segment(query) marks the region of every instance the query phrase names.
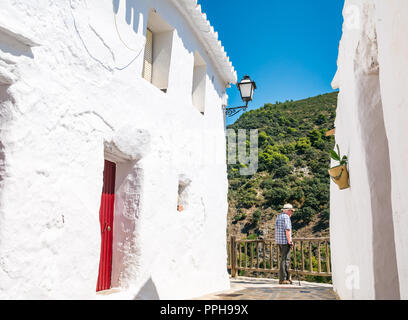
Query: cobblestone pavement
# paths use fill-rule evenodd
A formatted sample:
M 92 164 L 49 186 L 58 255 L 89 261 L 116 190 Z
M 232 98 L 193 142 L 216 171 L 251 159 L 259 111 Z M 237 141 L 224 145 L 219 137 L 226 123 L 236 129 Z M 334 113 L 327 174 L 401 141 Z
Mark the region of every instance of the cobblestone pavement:
M 197 300 L 338 300 L 338 298 L 334 292 L 331 285 L 301 281 L 299 286 L 299 281 L 293 281 L 293 284 L 289 285 L 280 285 L 277 279 L 268 279 L 241 277 L 238 277 L 234 279 L 231 278 L 231 289 L 226 291 L 214 293 L 212 294 L 197 298 Z

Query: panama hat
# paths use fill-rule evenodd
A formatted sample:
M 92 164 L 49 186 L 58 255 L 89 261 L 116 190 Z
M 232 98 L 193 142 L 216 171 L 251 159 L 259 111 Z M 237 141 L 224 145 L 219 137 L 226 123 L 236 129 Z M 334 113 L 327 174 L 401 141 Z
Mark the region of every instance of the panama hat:
M 285 204 L 282 209 L 285 210 L 291 210 L 295 211 L 295 210 L 292 205 L 293 204 L 288 204 L 290 203 L 286 204 Z

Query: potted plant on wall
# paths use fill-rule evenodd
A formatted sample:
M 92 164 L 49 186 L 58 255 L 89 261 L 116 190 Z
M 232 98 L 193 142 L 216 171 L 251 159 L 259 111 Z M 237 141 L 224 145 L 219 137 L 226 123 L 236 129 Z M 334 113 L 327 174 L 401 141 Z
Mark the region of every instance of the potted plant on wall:
M 342 190 L 350 187 L 349 182 L 349 176 L 347 166 L 348 162 L 348 158 L 344 155 L 345 156 L 341 157 L 340 150 L 338 144 L 336 146 L 337 150 L 337 154 L 334 150 L 330 150 L 331 158 L 336 161 L 339 161 L 339 165 L 335 166 L 328 170 L 330 176 L 334 183 L 338 185 L 340 190 Z

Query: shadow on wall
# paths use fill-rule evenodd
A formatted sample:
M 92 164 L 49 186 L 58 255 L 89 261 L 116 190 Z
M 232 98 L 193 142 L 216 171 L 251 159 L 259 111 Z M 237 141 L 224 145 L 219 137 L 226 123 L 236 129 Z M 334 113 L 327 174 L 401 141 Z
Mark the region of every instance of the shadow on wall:
M 5 52 L 3 53 L 8 53 L 16 57 L 25 56 L 30 58 L 34 58 L 33 53 L 30 46 L 27 45 L 15 38 L 13 35 L 9 34 L 4 30 L 3 31 L 0 27 L 0 51 Z
M 379 72 L 378 56 L 376 36 L 371 36 L 376 34 L 376 30 L 363 30 L 367 33 L 358 45 L 355 69 L 359 92 L 358 101 L 359 105 L 358 112 L 359 121 L 361 125 L 362 140 L 365 154 L 368 180 L 370 188 L 370 194 L 372 213 L 374 281 L 375 299 L 400 299 L 399 282 L 393 224 L 391 190 L 391 174 L 388 141 L 384 123 Z
M 18 80 L 18 70 L 17 63 L 21 57 L 23 58 L 27 57 L 33 59 L 34 57 L 31 47 L 36 45 L 33 41 L 20 34 L 15 33 L 3 27 L 0 27 L 0 111 L 0 212 L 1 212 L 3 186 L 6 175 L 6 148 L 2 130 L 4 130 L 5 124 L 11 120 L 13 112 L 13 105 L 15 102 L 8 90 L 11 85 Z M 1 220 L 3 218 L 0 214 L 0 227 L 4 225 Z
M 3 186 L 3 182 L 5 175 L 5 150 L 4 145 L 1 140 L 1 130 L 0 133 L 0 205 L 2 202 L 2 196 Z M 1 103 L 0 106 L 1 108 Z M 0 209 L 1 211 L 1 207 Z
M 1 130 L 0 133 L 0 235 L 1 233 L 1 227 L 4 226 L 3 217 L 2 213 L 1 215 L 2 210 L 1 205 L 3 203 L 2 199 L 3 187 L 3 182 L 5 171 L 5 157 L 4 146 L 1 140 Z M 2 236 L 1 238 L 0 236 L 0 242 L 1 240 Z M 0 103 L 0 107 L 1 109 L 1 105 Z M 1 246 L 1 241 L 0 244 Z
M 388 143 L 384 125 L 381 96 L 373 94 L 366 97 L 360 97 L 360 105 L 359 114 L 361 126 L 364 133 L 367 173 L 370 190 L 370 194 L 372 213 L 374 281 L 375 293 L 376 299 L 400 299 L 398 273 L 393 224 L 391 192 L 391 174 Z M 367 75 L 361 76 L 361 85 L 365 87 L 366 92 L 380 92 L 380 86 L 378 74 Z
M 8 87 L 18 80 L 17 63 L 20 57 L 27 57 L 33 59 L 34 57 L 31 47 L 31 45 L 36 45 L 30 40 L 25 38 L 19 34 L 16 34 L 0 26 L 0 79 L 0 103 L 3 105 L 6 99 Z
M 10 120 L 11 120 L 11 115 L 12 113 L 10 109 L 11 105 L 14 101 L 11 95 L 9 95 L 8 91 L 9 85 L 3 85 L 2 86 L 0 82 L 0 138 L 0 190 L 1 192 L 2 183 L 4 179 L 5 175 L 5 160 L 6 162 L 5 147 L 3 141 L 2 133 L 4 124 Z M 1 205 L 1 200 L 0 203 Z
M 132 0 L 123 0 L 121 1 L 126 1 L 126 8 L 125 19 L 128 25 L 130 25 L 132 21 L 132 15 L 133 17 L 133 30 L 138 33 L 139 19 L 139 15 L 136 14 L 136 1 Z M 115 14 L 118 14 L 120 2 L 120 0 L 113 0 L 113 9 Z
M 151 277 L 149 277 L 149 278 L 143 286 L 139 291 L 134 298 L 134 300 L 159 300 L 160 298 L 156 287 Z
M 5 172 L 5 153 L 4 146 L 1 140 L 1 135 L 0 138 L 0 193 L 2 189 L 2 181 L 4 180 Z M 1 198 L 1 192 L 0 194 L 0 200 Z M 1 204 L 1 200 L 0 202 Z
M 11 114 L 10 105 L 13 101 L 12 97 L 8 94 L 8 90 L 9 86 L 7 85 L 3 85 L 2 86 L 0 82 L 0 141 L 0 233 L 2 227 L 4 227 L 3 219 L 3 215 L 1 214 L 2 210 L 2 205 L 3 203 L 2 198 L 5 176 L 6 178 L 6 154 L 5 150 L 6 148 L 3 142 L 4 141 L 3 136 L 3 127 L 6 122 L 11 119 Z

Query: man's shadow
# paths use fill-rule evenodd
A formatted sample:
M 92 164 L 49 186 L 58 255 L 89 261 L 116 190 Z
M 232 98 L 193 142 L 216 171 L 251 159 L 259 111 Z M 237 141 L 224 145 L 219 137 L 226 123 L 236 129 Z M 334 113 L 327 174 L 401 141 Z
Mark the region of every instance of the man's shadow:
M 159 300 L 160 298 L 156 287 L 151 277 L 150 277 L 139 291 L 134 298 L 134 300 Z

